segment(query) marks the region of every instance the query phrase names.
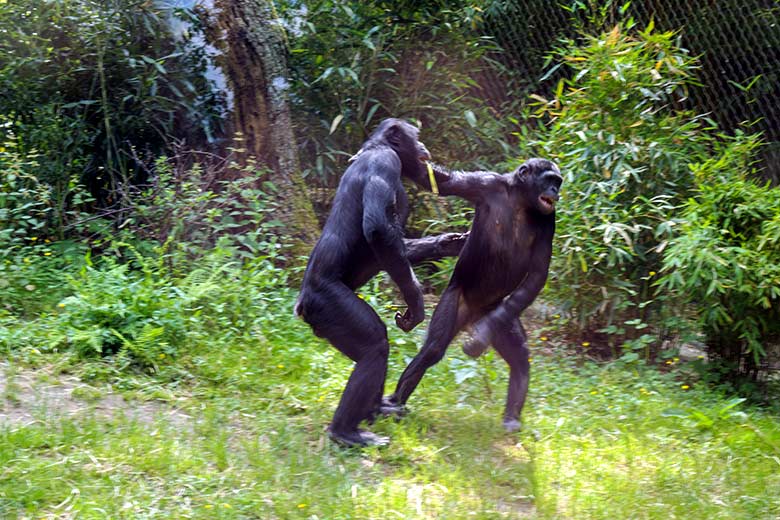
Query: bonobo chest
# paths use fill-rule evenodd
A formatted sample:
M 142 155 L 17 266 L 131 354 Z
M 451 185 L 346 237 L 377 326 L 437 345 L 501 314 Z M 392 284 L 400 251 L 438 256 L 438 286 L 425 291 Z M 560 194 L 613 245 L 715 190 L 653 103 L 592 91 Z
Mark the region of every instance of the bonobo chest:
M 464 291 L 466 298 L 480 305 L 488 305 L 499 301 L 522 283 L 530 270 L 532 254 L 541 235 L 531 221 L 524 208 L 508 198 L 498 199 L 477 205 L 475 218 L 470 237 L 456 267 L 456 278 Z
M 524 206 L 510 196 L 501 196 L 487 201 L 477 208 L 478 216 L 484 219 L 483 225 L 487 228 L 486 241 L 493 257 L 508 260 L 510 264 L 524 264 L 530 254 L 531 247 L 536 239 L 537 233 Z

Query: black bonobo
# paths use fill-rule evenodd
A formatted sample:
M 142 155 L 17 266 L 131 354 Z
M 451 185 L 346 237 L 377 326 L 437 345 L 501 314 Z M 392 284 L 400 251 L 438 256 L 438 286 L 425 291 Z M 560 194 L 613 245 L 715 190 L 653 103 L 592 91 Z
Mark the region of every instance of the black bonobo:
M 519 319 L 521 312 L 532 303 L 545 284 L 551 258 L 555 221 L 555 204 L 558 199 L 562 178 L 555 164 L 544 159 L 530 159 L 512 173 L 500 174 L 489 172 L 449 172 L 437 166 L 432 169 L 440 194 L 460 196 L 474 203 L 476 211 L 470 233 L 455 267 L 452 277 L 433 314 L 423 347 L 401 375 L 394 394 L 384 399 L 384 404 L 390 408 L 403 406 L 418 384 L 427 369 L 442 359 L 448 346 L 459 331 L 470 326 L 472 339 L 463 346 L 466 354 L 477 357 L 492 345 L 510 367 L 508 393 L 503 424 L 509 432 L 520 428 L 519 417 L 528 391 L 529 367 L 526 334 Z M 425 175 L 415 180 L 420 184 L 430 186 Z
M 386 271 L 398 287 L 407 306 L 406 312 L 395 315 L 396 324 L 404 331 L 410 331 L 424 319 L 423 293 L 411 267 L 409 254 L 403 240 L 403 226 L 408 214 L 408 202 L 400 177 L 419 178 L 425 171 L 425 161 L 430 158 L 428 151 L 418 139 L 418 128 L 402 120 L 386 118 L 378 127 L 351 161 L 339 184 L 330 214 L 309 259 L 295 311 L 309 324 L 316 335 L 325 339 L 356 363 L 329 427 L 330 438 L 347 445 L 373 445 L 386 443 L 387 439 L 357 428 L 361 421 L 372 419 L 379 410 L 386 377 L 389 348 L 386 327 L 373 309 L 353 292 L 381 270 Z M 441 253 L 442 241 L 422 239 L 414 250 L 418 260 Z M 463 234 L 443 238 L 445 244 L 462 247 Z

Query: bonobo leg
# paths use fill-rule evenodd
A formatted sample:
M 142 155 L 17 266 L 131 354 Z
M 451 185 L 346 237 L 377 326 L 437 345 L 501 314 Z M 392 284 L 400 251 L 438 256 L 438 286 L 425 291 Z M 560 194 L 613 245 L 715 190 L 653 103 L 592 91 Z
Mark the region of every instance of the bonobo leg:
M 379 445 L 387 443 L 387 439 L 357 428 L 360 422 L 373 417 L 378 408 L 386 377 L 389 346 L 386 329 L 382 321 L 368 304 L 357 297 L 349 288 L 337 281 L 315 290 L 307 288 L 301 303 L 303 317 L 311 326 L 315 334 L 325 339 L 356 363 L 349 378 L 329 428 L 329 435 L 337 442 L 348 445 Z
M 432 316 L 424 345 L 412 361 L 406 368 L 400 377 L 395 392 L 385 400 L 385 403 L 403 406 L 418 385 L 426 370 L 442 359 L 449 344 L 465 323 L 465 318 L 459 310 L 461 290 L 450 284 L 443 294 Z
M 503 421 L 504 428 L 509 432 L 519 430 L 521 426 L 519 419 L 527 394 L 529 383 L 529 354 L 525 330 L 519 320 L 513 320 L 511 328 L 494 331 L 493 347 L 509 365 L 510 371 L 506 404 Z

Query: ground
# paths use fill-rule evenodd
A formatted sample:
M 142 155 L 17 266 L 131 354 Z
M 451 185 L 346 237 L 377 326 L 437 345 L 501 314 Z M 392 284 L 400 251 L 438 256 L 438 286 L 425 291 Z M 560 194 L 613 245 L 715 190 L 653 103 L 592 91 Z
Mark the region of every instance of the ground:
M 98 388 L 87 384 L 72 375 L 59 373 L 52 367 L 38 369 L 18 368 L 6 362 L 0 362 L 0 426 L 11 427 L 29 426 L 44 418 L 50 419 L 73 418 L 88 416 L 103 419 L 114 419 L 120 414 L 126 418 L 143 424 L 152 425 L 156 419 L 162 418 L 176 426 L 183 426 L 191 422 L 191 417 L 181 410 L 169 404 L 158 401 L 129 401 L 110 390 Z

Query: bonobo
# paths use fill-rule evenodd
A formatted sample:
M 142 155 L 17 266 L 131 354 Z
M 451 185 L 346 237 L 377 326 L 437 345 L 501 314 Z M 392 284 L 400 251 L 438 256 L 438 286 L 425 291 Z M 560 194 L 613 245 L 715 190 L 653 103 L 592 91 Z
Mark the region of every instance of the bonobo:
M 381 270 L 386 271 L 399 289 L 407 307 L 404 313 L 396 313 L 395 322 L 403 331 L 410 331 L 424 319 L 423 294 L 411 267 L 412 262 L 438 257 L 457 255 L 465 240 L 465 235 L 455 234 L 404 241 L 402 227 L 408 215 L 408 202 L 400 177 L 419 178 L 424 169 L 424 161 L 430 158 L 428 151 L 418 139 L 418 129 L 403 120 L 385 119 L 377 128 L 354 157 L 340 181 L 331 210 L 320 237 L 309 258 L 295 312 L 309 324 L 316 335 L 325 339 L 356 363 L 328 429 L 331 439 L 346 445 L 373 445 L 386 443 L 387 439 L 357 428 L 361 421 L 372 419 L 379 410 L 386 377 L 389 346 L 386 327 L 371 307 L 353 292 Z
M 437 166 L 432 170 L 440 194 L 460 196 L 474 203 L 476 211 L 470 234 L 457 261 L 451 280 L 434 311 L 423 347 L 401 375 L 394 394 L 384 399 L 384 405 L 391 409 L 404 406 L 427 369 L 442 359 L 448 346 L 459 331 L 471 326 L 472 338 L 463 348 L 467 354 L 476 357 L 492 345 L 510 367 L 508 392 L 503 424 L 509 432 L 520 428 L 519 416 L 528 391 L 529 367 L 526 334 L 519 320 L 520 313 L 532 303 L 545 284 L 550 264 L 555 223 L 555 204 L 558 199 L 562 178 L 556 165 L 545 159 L 530 159 L 512 173 L 502 174 L 487 172 L 449 172 Z M 428 187 L 427 175 L 414 180 Z

